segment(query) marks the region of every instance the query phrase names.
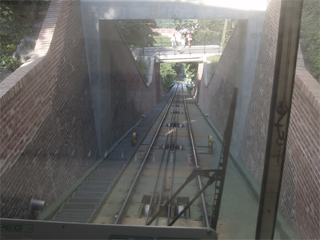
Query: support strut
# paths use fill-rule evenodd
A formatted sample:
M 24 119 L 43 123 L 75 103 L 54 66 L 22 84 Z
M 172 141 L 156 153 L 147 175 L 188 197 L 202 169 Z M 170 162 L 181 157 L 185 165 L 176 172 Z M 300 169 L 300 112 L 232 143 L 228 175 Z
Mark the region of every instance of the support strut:
M 206 189 L 209 186 L 216 180 L 216 176 L 215 174 L 217 170 L 213 169 L 205 170 L 201 170 L 200 167 L 196 167 L 187 178 L 183 184 L 180 187 L 171 197 L 167 202 L 163 204 L 153 217 L 146 225 L 150 225 L 160 214 L 162 210 L 166 208 L 177 196 L 183 189 L 188 183 L 198 176 L 201 176 L 209 178 L 207 183 L 189 203 L 168 225 L 168 226 L 172 226 L 187 210 L 193 203 Z M 214 173 L 211 176 L 210 173 Z

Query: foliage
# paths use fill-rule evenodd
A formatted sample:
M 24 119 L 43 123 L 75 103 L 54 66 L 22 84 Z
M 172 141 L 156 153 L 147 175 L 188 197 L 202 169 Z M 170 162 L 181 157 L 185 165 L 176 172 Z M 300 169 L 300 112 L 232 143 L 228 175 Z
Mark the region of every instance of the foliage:
M 146 19 L 148 20 L 119 20 L 118 23 L 121 31 L 129 46 L 132 47 L 148 47 L 153 46 L 155 42 L 154 37 L 158 35 L 158 33 L 152 31 L 153 28 L 157 28 L 157 25 L 155 20 L 151 20 Z
M 208 61 L 210 62 L 209 66 L 210 64 L 210 69 L 213 74 L 219 62 L 221 55 L 215 55 L 210 57 L 209 56 Z
M 305 50 L 305 55 L 307 64 L 309 62 L 311 66 L 311 73 L 319 83 L 320 81 L 320 19 L 320 5 L 319 0 L 307 0 L 309 1 L 304 1 L 304 5 L 301 24 L 301 35 L 303 50 Z
M 166 28 L 173 29 L 175 28 L 175 24 L 173 19 L 157 19 L 155 20 L 156 22 L 158 27 L 161 28 Z
M 147 82 L 148 82 L 147 74 L 147 70 L 148 70 L 147 66 L 145 62 L 145 60 L 141 59 L 138 62 L 137 60 L 137 64 L 142 75 L 146 83 Z
M 160 66 L 160 74 L 163 80 L 163 84 L 166 89 L 169 89 L 172 85 L 177 77 L 177 73 L 175 69 L 174 69 L 176 64 L 174 63 L 161 63 Z
M 180 19 L 178 20 L 174 20 L 175 25 L 175 29 L 179 31 L 179 30 L 183 32 L 185 37 L 189 31 L 193 34 L 193 44 L 198 45 L 202 45 L 215 44 L 220 45 L 222 38 L 225 20 L 218 20 L 196 19 Z M 235 25 L 236 20 L 229 20 L 226 31 L 226 37 L 225 42 L 227 42 L 231 35 Z
M 5 54 L 1 54 L 1 66 L 5 66 L 9 69 L 7 70 L 13 71 L 18 68 L 21 64 L 21 61 L 15 57 L 13 57 L 10 55 Z M 12 45 L 8 45 L 10 50 Z
M 157 36 L 155 36 L 154 39 L 155 41 L 154 46 L 171 46 L 171 42 L 170 38 L 165 36 L 159 35 Z
M 197 74 L 198 68 L 198 63 L 194 62 L 190 62 L 192 63 L 184 63 L 184 71 L 185 75 L 189 76 L 190 79 L 191 77 L 191 81 L 195 81 L 196 80 L 195 78 Z
M 31 25 L 26 20 L 30 15 L 28 11 L 25 11 L 24 6 L 38 1 L 0 1 L 0 57 L 1 67 L 6 66 L 13 71 L 21 65 L 21 62 L 17 58 L 13 58 L 12 55 L 15 52 L 16 46 L 24 36 L 32 31 Z

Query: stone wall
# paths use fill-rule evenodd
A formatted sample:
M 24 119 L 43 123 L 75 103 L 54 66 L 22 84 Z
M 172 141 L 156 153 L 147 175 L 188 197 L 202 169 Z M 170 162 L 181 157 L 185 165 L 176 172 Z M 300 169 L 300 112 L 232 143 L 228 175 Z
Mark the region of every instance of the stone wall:
M 79 1 L 52 1 L 49 8 L 36 45 L 34 57 L 28 61 L 0 84 L 1 98 L 1 217 L 18 218 L 26 218 L 30 217 L 29 203 L 32 198 L 45 200 L 48 205 L 77 180 L 96 160 L 98 156 L 94 122 L 84 40 L 82 29 L 82 22 Z

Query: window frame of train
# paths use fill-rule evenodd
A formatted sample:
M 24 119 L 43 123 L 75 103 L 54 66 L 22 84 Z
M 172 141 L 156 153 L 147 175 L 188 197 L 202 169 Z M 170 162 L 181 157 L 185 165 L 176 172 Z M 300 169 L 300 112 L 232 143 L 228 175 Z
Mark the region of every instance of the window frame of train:
M 189 228 L 146 226 L 105 225 L 101 224 L 75 223 L 56 222 L 27 220 L 9 219 L 1 219 L 1 237 L 4 239 L 124 239 L 128 240 L 135 239 L 191 239 L 218 239 L 215 230 L 208 228 Z
M 302 4 L 302 0 L 293 1 L 289 4 L 290 0 L 282 0 L 278 43 L 278 47 L 276 59 L 276 68 L 274 74 L 275 81 L 272 92 L 272 97 L 270 109 L 269 124 L 265 162 L 260 199 L 259 213 L 256 231 L 256 239 L 273 239 L 277 213 L 279 196 L 283 170 L 285 153 L 286 139 L 290 117 L 290 113 L 286 112 L 285 122 L 281 125 L 285 140 L 281 147 L 281 155 L 278 154 L 279 146 L 277 143 L 279 126 L 276 126 L 277 118 L 281 115 L 277 110 L 278 99 L 283 98 L 283 87 L 287 87 L 288 94 L 286 95 L 289 109 L 291 108 L 294 74 L 296 63 Z M 16 238 L 48 238 L 48 229 L 50 229 L 52 238 L 78 238 L 99 239 L 103 238 L 114 239 L 168 239 L 179 235 L 178 239 L 217 239 L 217 235 L 214 230 L 207 228 L 195 228 L 189 229 L 185 228 L 133 226 L 109 225 L 83 224 L 40 221 L 9 219 L 1 219 L 1 237 L 5 239 Z M 292 48 L 283 47 L 286 43 L 284 37 L 294 42 Z M 296 16 L 297 21 L 291 22 L 287 20 L 291 13 Z M 289 28 L 291 36 L 283 36 L 281 31 L 286 32 Z M 281 164 L 273 164 L 275 160 L 281 160 Z M 143 237 L 140 232 L 144 232 Z M 277 155 L 277 159 L 273 158 Z M 277 190 L 273 190 L 274 186 Z

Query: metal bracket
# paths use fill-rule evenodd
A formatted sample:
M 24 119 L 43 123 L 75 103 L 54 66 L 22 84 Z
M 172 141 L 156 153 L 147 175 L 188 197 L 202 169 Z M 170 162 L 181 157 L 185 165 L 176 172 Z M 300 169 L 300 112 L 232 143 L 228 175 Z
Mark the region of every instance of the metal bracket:
M 202 170 L 200 167 L 196 167 L 187 178 L 183 184 L 181 186 L 171 197 L 167 202 L 163 204 L 153 217 L 146 225 L 150 225 L 159 215 L 161 211 L 169 205 L 177 196 L 188 183 L 198 176 L 202 176 L 208 178 L 207 184 L 203 187 L 201 191 L 197 193 L 197 194 L 185 207 L 168 225 L 168 226 L 172 226 L 189 208 L 198 197 L 205 191 L 207 187 L 213 183 L 216 179 L 216 169 L 206 169 Z M 214 173 L 211 176 L 210 173 Z

